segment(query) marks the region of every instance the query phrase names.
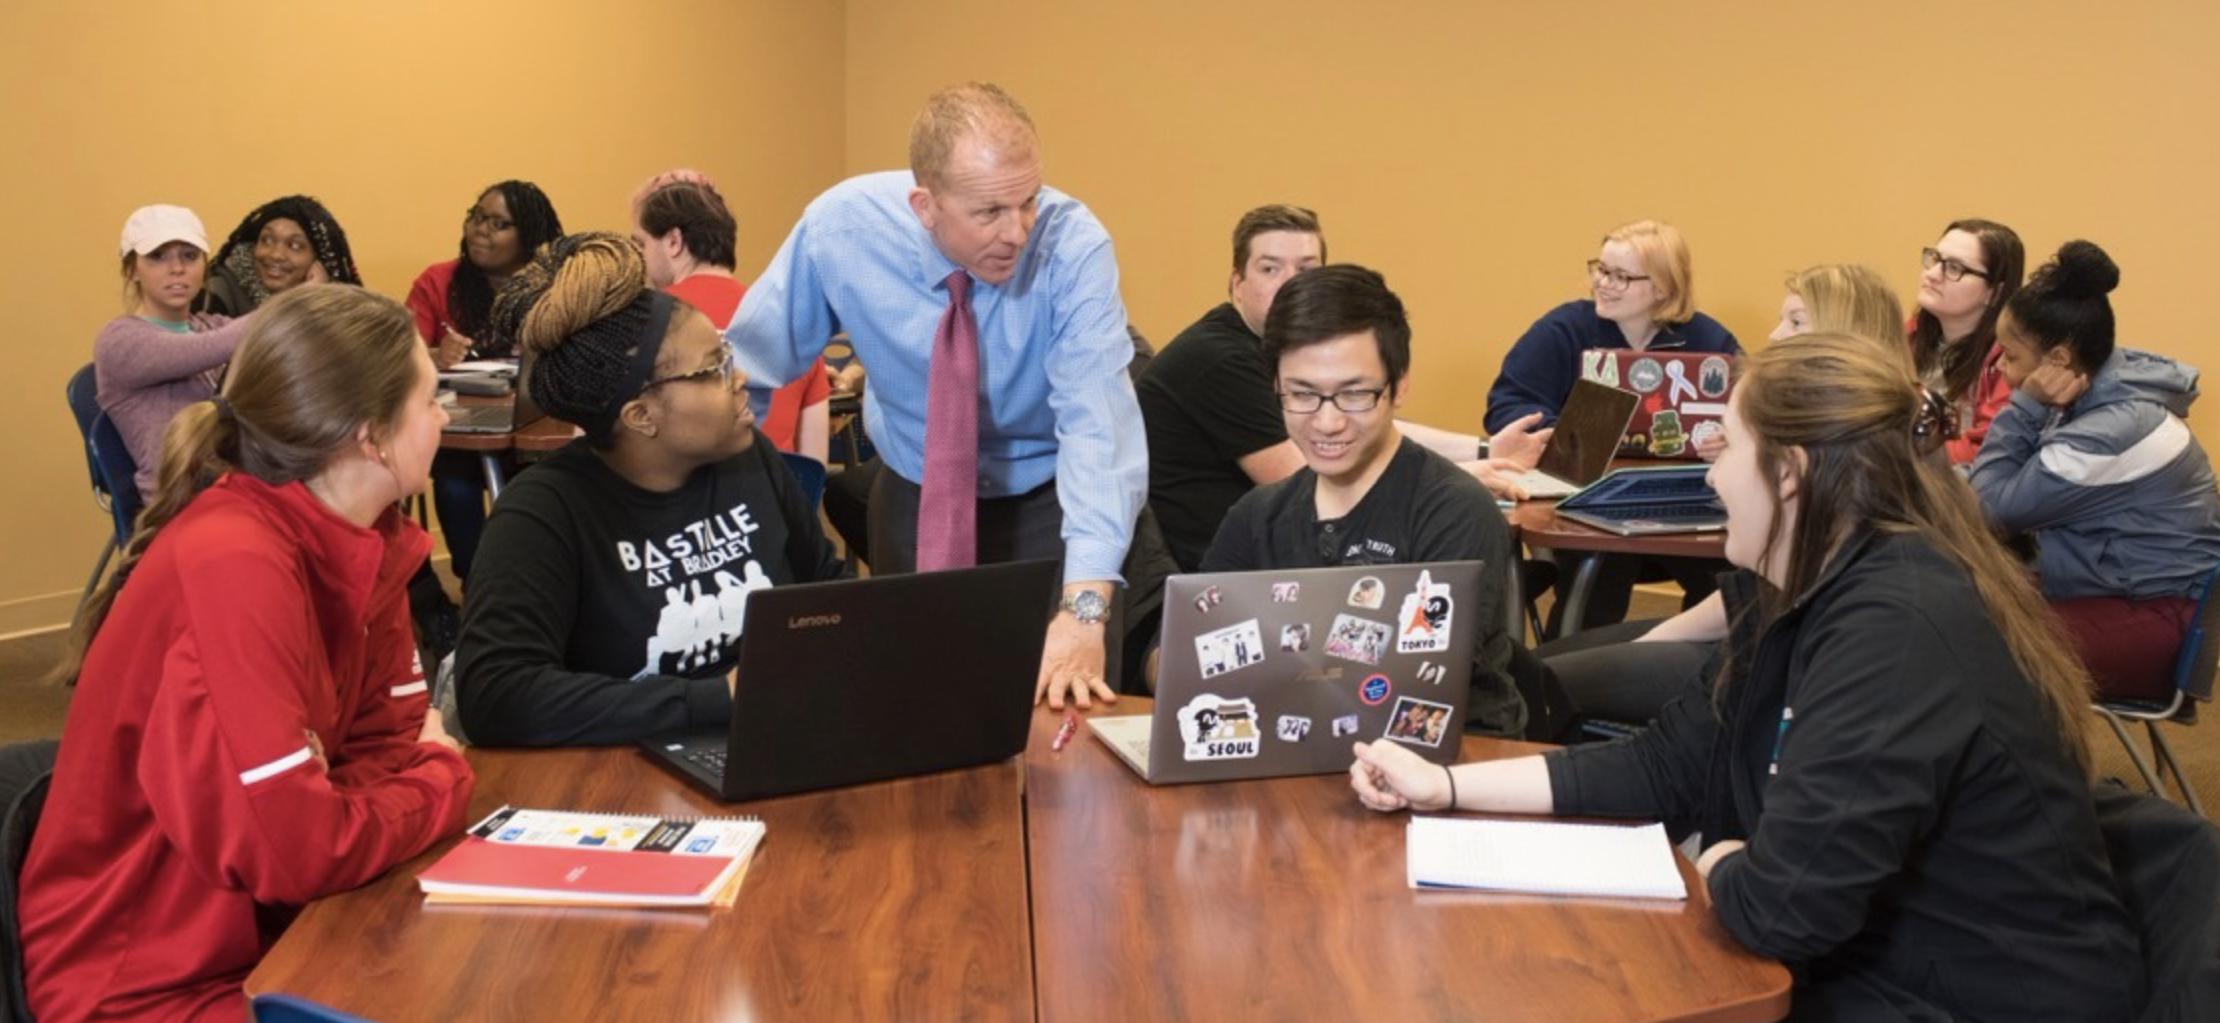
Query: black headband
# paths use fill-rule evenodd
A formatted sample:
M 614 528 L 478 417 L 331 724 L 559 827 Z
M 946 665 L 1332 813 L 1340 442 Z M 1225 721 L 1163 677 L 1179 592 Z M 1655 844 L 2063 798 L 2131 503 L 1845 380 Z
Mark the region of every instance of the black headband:
M 651 293 L 649 318 L 636 344 L 623 381 L 587 428 L 592 437 L 603 438 L 610 436 L 624 405 L 641 394 L 652 374 L 675 307 L 675 302 L 669 294 L 658 290 Z

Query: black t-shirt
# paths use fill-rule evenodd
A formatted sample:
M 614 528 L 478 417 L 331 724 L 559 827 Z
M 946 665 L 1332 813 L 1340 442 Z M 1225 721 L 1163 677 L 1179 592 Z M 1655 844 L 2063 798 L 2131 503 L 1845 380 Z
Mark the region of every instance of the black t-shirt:
M 1146 428 L 1150 461 L 1150 503 L 1173 555 L 1183 569 L 1194 570 L 1200 563 L 1228 509 L 1254 486 L 1237 459 L 1288 439 L 1274 392 L 1274 373 L 1266 361 L 1260 343 L 1230 302 L 1216 307 L 1175 338 L 1148 366 L 1137 382 L 1136 391 Z
M 457 661 L 457 693 L 465 730 L 474 742 L 493 745 L 615 744 L 722 722 L 732 713 L 725 675 L 734 665 L 746 595 L 758 588 L 837 577 L 843 570 L 798 484 L 767 437 L 758 432 L 748 452 L 697 470 L 675 491 L 659 494 L 635 486 L 607 466 L 581 439 L 521 474 L 505 489 L 488 521 L 468 594 Z
M 1306 467 L 1278 483 L 1256 488 L 1232 506 L 1201 564 L 1201 571 L 1214 572 L 1475 560 L 1485 562 L 1484 580 L 1498 584 L 1482 587 L 1475 611 L 1481 626 L 1476 650 L 1468 722 L 1473 731 L 1512 736 L 1523 734 L 1527 710 L 1508 672 L 1512 640 L 1504 629 L 1507 574 L 1514 558 L 1508 525 L 1490 492 L 1469 473 L 1406 437 L 1375 484 L 1345 516 L 1321 522 L 1316 516 L 1316 473 Z

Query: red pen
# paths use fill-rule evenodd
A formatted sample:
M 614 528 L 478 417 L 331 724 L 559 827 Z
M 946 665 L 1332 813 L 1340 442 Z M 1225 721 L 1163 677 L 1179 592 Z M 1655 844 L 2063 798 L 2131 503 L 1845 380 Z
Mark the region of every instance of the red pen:
M 1052 743 L 1052 752 L 1060 752 L 1067 744 L 1076 732 L 1079 722 L 1076 712 L 1067 710 L 1064 720 L 1057 733 Z

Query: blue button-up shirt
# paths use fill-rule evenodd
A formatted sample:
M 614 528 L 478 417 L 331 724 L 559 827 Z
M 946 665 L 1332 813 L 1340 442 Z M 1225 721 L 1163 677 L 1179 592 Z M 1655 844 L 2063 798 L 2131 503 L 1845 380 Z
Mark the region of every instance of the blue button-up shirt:
M 970 294 L 980 342 L 979 493 L 981 497 L 1018 495 L 1055 480 L 1062 510 L 1066 581 L 1117 579 L 1147 487 L 1146 440 L 1126 366 L 1132 355 L 1111 240 L 1099 221 L 1077 200 L 1044 186 L 1035 223 L 1010 280 L 998 285 L 976 280 Z M 870 376 L 865 401 L 875 443 L 888 468 L 913 482 L 922 479 L 929 357 L 935 330 L 948 302 L 944 279 L 959 267 L 940 252 L 907 201 L 914 177 L 898 170 L 851 178 L 813 200 L 759 280 L 749 288 L 725 336 L 735 349 L 759 411 L 774 387 L 801 374 L 834 335 L 845 331 Z

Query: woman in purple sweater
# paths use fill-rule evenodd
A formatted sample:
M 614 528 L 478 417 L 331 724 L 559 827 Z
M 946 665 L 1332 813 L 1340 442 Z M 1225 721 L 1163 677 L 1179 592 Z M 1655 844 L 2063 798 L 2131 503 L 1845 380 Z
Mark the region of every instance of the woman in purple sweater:
M 95 339 L 94 356 L 98 401 L 120 433 L 137 468 L 135 481 L 142 496 L 152 492 L 163 432 L 178 409 L 214 396 L 223 368 L 243 335 L 246 320 L 189 312 L 202 289 L 207 271 L 208 242 L 201 222 L 190 209 L 169 205 L 153 205 L 134 210 L 121 230 L 121 269 L 126 313 L 105 324 Z

